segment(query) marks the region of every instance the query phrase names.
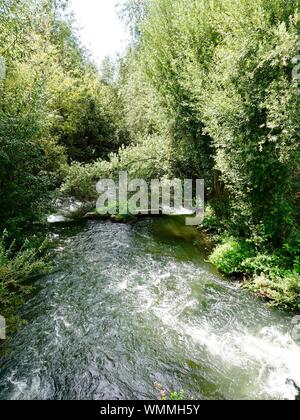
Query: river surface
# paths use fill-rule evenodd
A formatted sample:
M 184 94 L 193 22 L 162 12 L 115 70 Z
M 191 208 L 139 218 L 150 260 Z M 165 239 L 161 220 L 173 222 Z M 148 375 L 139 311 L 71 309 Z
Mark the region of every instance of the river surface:
M 159 383 L 168 391 L 184 389 L 187 397 L 205 399 L 295 399 L 297 392 L 293 383 L 300 385 L 300 347 L 291 339 L 292 323 L 289 315 L 267 308 L 264 303 L 226 281 L 205 260 L 198 243 L 198 234 L 194 228 L 185 227 L 180 219 L 172 218 L 142 220 L 134 225 L 116 224 L 108 222 L 88 222 L 81 226 L 64 226 L 56 229 L 57 243 L 55 255 L 55 271 L 37 281 L 38 291 L 23 308 L 23 315 L 28 322 L 11 340 L 9 353 L 2 361 L 0 368 L 0 399 L 158 399 L 159 393 L 153 384 Z

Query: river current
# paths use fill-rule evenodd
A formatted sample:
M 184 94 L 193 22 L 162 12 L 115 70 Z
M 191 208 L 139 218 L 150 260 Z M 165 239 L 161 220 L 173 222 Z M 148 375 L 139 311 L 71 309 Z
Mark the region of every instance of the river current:
M 186 397 L 199 399 L 295 399 L 297 392 L 294 384 L 300 385 L 300 346 L 292 338 L 292 318 L 287 314 L 268 308 L 266 304 L 221 277 L 211 265 L 206 262 L 198 242 L 196 229 L 185 227 L 177 217 L 156 219 L 146 219 L 134 224 L 119 224 L 91 221 L 83 225 L 55 228 L 56 245 L 53 272 L 37 280 L 37 292 L 25 305 L 22 312 L 27 324 L 10 340 L 9 351 L 2 359 L 0 367 L 0 399 L 156 399 L 160 396 L 154 384 L 158 383 L 169 392 L 184 389 Z

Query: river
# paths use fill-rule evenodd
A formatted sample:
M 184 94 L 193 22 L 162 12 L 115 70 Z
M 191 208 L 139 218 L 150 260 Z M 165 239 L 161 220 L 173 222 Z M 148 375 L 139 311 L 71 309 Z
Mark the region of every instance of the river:
M 259 299 L 222 278 L 211 265 L 207 263 L 197 241 L 198 235 L 194 228 L 185 227 L 178 218 L 146 219 L 134 224 L 120 224 L 92 221 L 76 226 L 66 225 L 56 229 L 55 270 L 37 280 L 38 290 L 21 311 L 27 323 L 11 340 L 8 354 L 2 360 L 0 368 L 0 399 L 157 399 L 159 396 L 154 384 L 159 383 L 169 391 L 184 389 L 187 397 L 205 399 L 294 399 L 297 393 L 294 383 L 300 385 L 300 347 L 291 338 L 292 323 L 289 315 L 269 308 Z

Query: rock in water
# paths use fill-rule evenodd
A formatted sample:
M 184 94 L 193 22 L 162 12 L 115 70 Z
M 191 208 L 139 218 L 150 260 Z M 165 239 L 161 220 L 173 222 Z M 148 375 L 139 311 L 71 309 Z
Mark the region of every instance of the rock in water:
M 51 215 L 47 218 L 47 222 L 51 224 L 62 223 L 67 223 L 72 221 L 72 220 L 62 215 Z

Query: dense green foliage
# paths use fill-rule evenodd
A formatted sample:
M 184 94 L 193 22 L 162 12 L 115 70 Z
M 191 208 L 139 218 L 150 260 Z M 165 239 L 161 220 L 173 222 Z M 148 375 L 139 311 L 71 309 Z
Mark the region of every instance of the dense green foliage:
M 32 287 L 28 280 L 32 280 L 33 277 L 48 270 L 49 266 L 45 254 L 45 250 L 47 246 L 46 242 L 33 246 L 27 240 L 20 249 L 16 250 L 15 242 L 12 242 L 8 248 L 6 242 L 7 238 L 5 234 L 0 240 L 0 314 L 6 318 L 8 333 L 14 330 L 22 322 L 20 318 L 16 313 L 16 308 L 23 304 L 26 296 L 32 292 Z
M 124 129 L 122 103 L 114 86 L 101 82 L 99 74 L 78 42 L 73 24 L 66 11 L 66 1 L 44 0 L 37 1 L 30 0 L 1 0 L 0 5 L 1 10 L 0 27 L 0 56 L 6 60 L 6 76 L 0 80 L 1 97 L 0 102 L 0 228 L 6 227 L 13 235 L 27 224 L 39 218 L 41 208 L 49 196 L 49 192 L 57 187 L 63 178 L 66 163 L 74 160 L 87 161 L 100 157 L 105 158 L 107 154 L 118 149 L 127 139 Z
M 265 275 L 268 284 L 267 289 L 256 285 L 264 283 L 257 280 L 251 286 L 277 303 L 296 309 L 300 300 L 298 288 L 291 285 L 298 282 L 300 250 L 299 244 L 300 134 L 299 106 L 300 102 L 298 79 L 293 77 L 294 58 L 299 54 L 300 4 L 298 0 L 285 1 L 279 0 L 192 0 L 150 0 L 145 2 L 127 1 L 124 6 L 125 16 L 132 18 L 135 43 L 122 62 L 118 86 L 125 108 L 124 122 L 131 139 L 131 145 L 110 158 L 110 163 L 99 161 L 89 166 L 73 166 L 67 176 L 64 191 L 82 196 L 86 190 L 91 195 L 95 194 L 91 187 L 99 175 L 112 174 L 129 167 L 131 175 L 143 175 L 146 179 L 163 176 L 200 177 L 205 179 L 207 198 L 210 204 L 204 227 L 225 237 L 210 258 L 225 274 L 243 274 L 260 279 Z M 284 292 L 290 285 L 293 292 Z
M 221 199 L 225 200 L 229 211 L 226 215 L 231 228 L 239 235 L 250 235 L 260 233 L 278 246 L 288 235 L 295 221 L 295 202 L 299 179 L 296 171 L 299 167 L 299 96 L 297 86 L 292 79 L 292 58 L 298 54 L 300 17 L 297 8 L 299 1 L 233 1 L 172 1 L 162 0 L 153 2 L 153 10 L 145 28 L 145 36 L 142 47 L 146 70 L 170 113 L 175 114 L 177 136 L 181 134 L 195 142 L 192 153 L 197 152 L 202 163 L 198 165 L 209 187 L 213 169 L 218 172 L 226 190 Z M 181 146 L 180 140 L 175 137 L 176 148 Z
M 22 295 L 23 285 L 18 283 L 27 278 L 40 267 L 38 260 L 34 263 L 35 250 L 18 253 L 22 248 L 25 238 L 37 230 L 37 224 L 45 220 L 46 209 L 57 187 L 61 184 L 68 164 L 74 160 L 87 162 L 99 157 L 106 158 L 109 153 L 117 151 L 120 146 L 128 141 L 123 120 L 122 101 L 115 86 L 104 82 L 78 41 L 74 24 L 67 9 L 67 0 L 0 0 L 0 46 L 1 72 L 5 61 L 5 74 L 1 74 L 0 86 L 0 231 L 7 230 L 7 246 L 15 242 L 14 252 L 1 260 L 0 281 L 1 292 L 0 309 L 14 301 L 19 301 Z M 32 272 L 27 268 L 32 263 Z

